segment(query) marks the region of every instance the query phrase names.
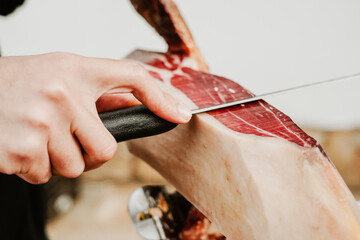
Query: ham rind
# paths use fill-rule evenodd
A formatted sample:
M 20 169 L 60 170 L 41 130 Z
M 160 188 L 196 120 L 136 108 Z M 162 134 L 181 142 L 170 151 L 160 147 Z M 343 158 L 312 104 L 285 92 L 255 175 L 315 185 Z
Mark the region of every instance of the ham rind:
M 289 117 L 264 101 L 256 102 L 196 115 L 188 124 L 179 126 L 170 132 L 157 136 L 130 141 L 128 145 L 131 152 L 143 159 L 160 173 L 203 213 L 207 216 L 228 239 L 236 240 L 267 239 L 281 240 L 296 239 L 360 239 L 360 213 L 356 201 L 331 162 L 316 141 L 300 129 Z M 225 78 L 210 75 L 193 70 L 196 65 L 191 58 L 175 55 L 136 51 L 127 58 L 138 61 L 151 72 L 155 73 L 159 80 L 158 84 L 167 92 L 191 108 L 251 96 L 252 94 L 238 84 Z
M 208 67 L 195 43 L 191 34 L 175 3 L 170 0 L 130 0 L 135 8 L 147 21 L 164 39 L 167 43 L 169 47 L 167 52 L 187 55 L 195 60 L 196 69 L 203 71 L 208 71 Z

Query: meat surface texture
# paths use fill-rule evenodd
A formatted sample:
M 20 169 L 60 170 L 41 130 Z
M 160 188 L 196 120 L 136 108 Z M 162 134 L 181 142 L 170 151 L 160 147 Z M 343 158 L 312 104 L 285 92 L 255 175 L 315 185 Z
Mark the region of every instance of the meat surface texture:
M 160 173 L 171 183 L 221 231 L 230 240 L 280 240 L 297 239 L 301 240 L 360 239 L 360 212 L 356 201 L 339 174 L 318 143 L 304 132 L 286 115 L 263 100 L 251 103 L 196 115 L 188 124 L 179 126 L 171 131 L 157 136 L 129 141 L 128 145 L 131 152 L 143 159 Z M 168 53 L 158 53 L 143 51 L 135 51 L 126 58 L 142 63 L 158 81 L 159 87 L 191 108 L 252 96 L 252 93 L 233 81 L 206 73 L 201 62 L 191 51 L 192 47 L 181 47 L 187 51 L 172 51 L 170 45 Z M 151 23 L 152 19 L 158 19 L 169 18 L 175 26 L 179 15 L 177 8 L 174 14 L 168 6 L 172 6 L 173 2 L 169 0 L 131 0 L 142 7 L 136 9 Z M 159 8 L 168 9 L 160 13 L 148 9 L 153 2 Z M 176 28 L 167 29 L 180 36 L 183 32 L 177 32 Z M 183 41 L 184 46 L 195 46 L 191 39 L 190 43 Z

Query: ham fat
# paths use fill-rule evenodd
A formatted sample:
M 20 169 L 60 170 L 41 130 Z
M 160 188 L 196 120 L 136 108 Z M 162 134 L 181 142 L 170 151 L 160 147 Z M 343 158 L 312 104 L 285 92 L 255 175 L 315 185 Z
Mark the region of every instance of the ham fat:
M 353 196 L 339 174 L 318 143 L 303 131 L 286 115 L 263 100 L 197 115 L 188 124 L 179 126 L 171 131 L 157 136 L 129 141 L 128 145 L 131 152 L 143 159 L 160 173 L 171 183 L 211 221 L 230 240 L 250 240 L 327 239 L 360 239 L 360 217 L 359 208 Z M 157 53 L 138 50 L 126 57 L 141 63 L 158 81 L 160 87 L 192 108 L 252 96 L 252 93 L 233 81 L 206 73 L 207 67 L 174 3 L 168 0 L 131 0 L 135 7 L 160 33 L 170 45 L 168 53 Z M 168 29 L 171 34 L 159 30 L 162 26 L 160 19 L 173 26 Z M 177 39 L 173 48 L 168 37 L 169 34 Z M 156 18 L 158 25 L 151 23 Z

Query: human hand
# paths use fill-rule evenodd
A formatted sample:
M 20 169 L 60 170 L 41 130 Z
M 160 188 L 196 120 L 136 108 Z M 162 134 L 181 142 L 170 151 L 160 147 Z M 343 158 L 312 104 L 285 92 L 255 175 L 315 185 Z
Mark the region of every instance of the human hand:
M 27 181 L 34 184 L 46 183 L 52 175 L 62 176 L 71 178 L 79 176 L 83 171 L 97 168 L 112 158 L 117 149 L 116 141 L 103 125 L 98 115 L 97 109 L 101 111 L 114 109 L 127 106 L 135 105 L 141 102 L 157 115 L 169 121 L 180 123 L 186 123 L 191 117 L 190 111 L 170 97 L 162 93 L 151 76 L 141 65 L 131 62 L 106 59 L 90 58 L 64 53 L 52 53 L 48 54 L 20 57 L 0 57 L 0 172 L 8 174 L 15 174 Z M 126 91 L 122 94 L 104 94 L 115 88 L 117 92 Z

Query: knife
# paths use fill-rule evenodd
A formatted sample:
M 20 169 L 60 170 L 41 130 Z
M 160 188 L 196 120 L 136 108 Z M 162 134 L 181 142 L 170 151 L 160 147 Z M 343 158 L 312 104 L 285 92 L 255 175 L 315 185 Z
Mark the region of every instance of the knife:
M 144 105 L 137 105 L 139 106 L 130 107 L 102 113 L 99 114 L 100 118 L 107 129 L 113 135 L 117 142 L 127 141 L 133 139 L 151 136 L 163 133 L 171 130 L 177 126 L 178 124 L 167 121 L 159 117 L 153 113 Z M 360 78 L 360 73 L 329 79 L 322 81 L 301 85 L 265 93 L 251 97 L 223 103 L 215 105 L 206 106 L 201 108 L 192 109 L 192 114 L 197 114 L 242 104 L 244 104 L 260 100 L 266 97 L 287 93 L 293 91 L 330 83 Z

